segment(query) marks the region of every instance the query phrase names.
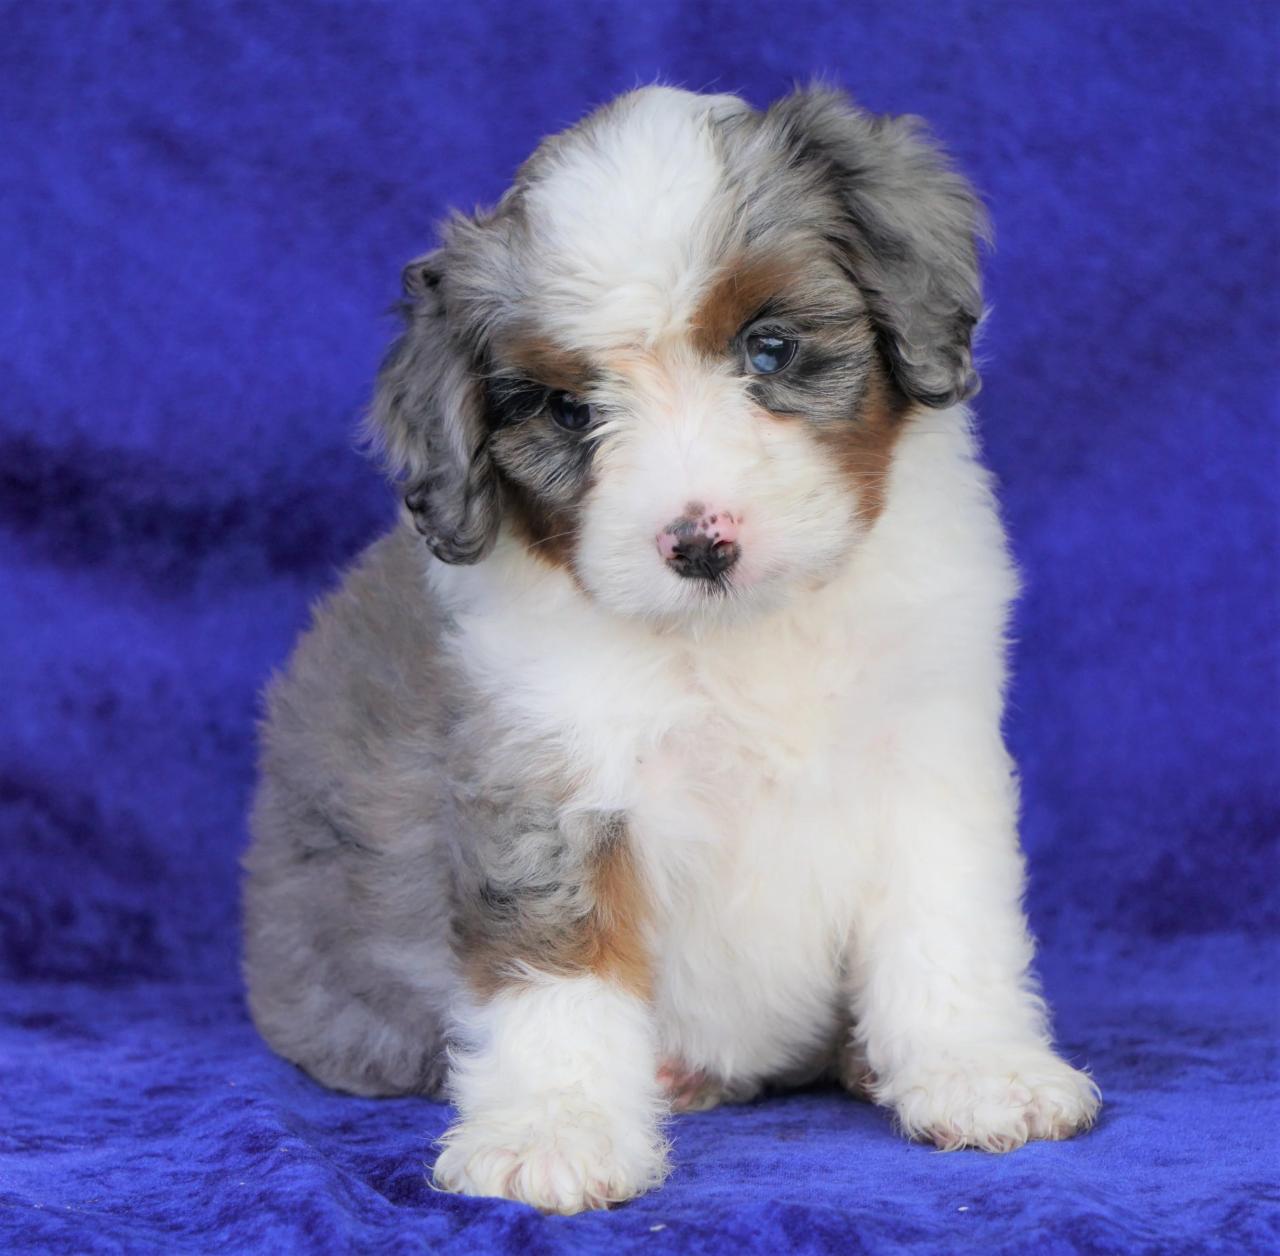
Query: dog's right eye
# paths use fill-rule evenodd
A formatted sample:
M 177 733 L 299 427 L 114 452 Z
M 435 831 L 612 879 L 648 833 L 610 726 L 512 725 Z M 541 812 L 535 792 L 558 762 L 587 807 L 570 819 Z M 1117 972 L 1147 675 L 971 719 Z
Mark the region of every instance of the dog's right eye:
M 745 340 L 745 354 L 747 370 L 752 374 L 769 375 L 778 373 L 791 363 L 797 349 L 797 340 L 767 331 L 750 333 Z
M 572 394 L 561 391 L 550 393 L 548 400 L 548 407 L 553 421 L 559 426 L 570 431 L 582 431 L 592 423 L 593 411 L 590 404 L 582 401 Z

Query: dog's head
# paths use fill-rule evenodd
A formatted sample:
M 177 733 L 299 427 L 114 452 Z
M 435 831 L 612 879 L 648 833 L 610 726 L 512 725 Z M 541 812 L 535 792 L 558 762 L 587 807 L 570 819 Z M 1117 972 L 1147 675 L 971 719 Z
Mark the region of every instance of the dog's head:
M 618 613 L 676 621 L 784 601 L 789 591 L 821 585 L 847 558 L 879 514 L 896 437 L 915 408 L 949 406 L 975 391 L 970 339 L 982 309 L 974 242 L 984 226 L 978 200 L 911 119 L 872 117 L 828 89 L 800 91 L 760 113 L 736 98 L 652 88 L 630 93 L 539 147 L 494 211 L 450 221 L 440 248 L 408 265 L 404 275 L 407 327 L 381 370 L 370 421 L 421 533 L 440 560 L 464 564 L 483 559 L 503 525 L 541 561 L 566 568 L 586 595 Z

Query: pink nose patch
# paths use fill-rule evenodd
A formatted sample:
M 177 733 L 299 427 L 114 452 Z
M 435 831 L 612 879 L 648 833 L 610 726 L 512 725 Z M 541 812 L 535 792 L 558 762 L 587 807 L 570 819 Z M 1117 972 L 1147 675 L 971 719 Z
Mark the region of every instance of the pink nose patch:
M 705 537 L 712 546 L 721 544 L 728 546 L 736 543 L 739 535 L 739 517 L 726 510 L 705 510 L 700 503 L 690 503 L 684 514 L 671 521 L 656 538 L 661 557 L 669 561 L 675 554 L 678 546 L 696 537 Z

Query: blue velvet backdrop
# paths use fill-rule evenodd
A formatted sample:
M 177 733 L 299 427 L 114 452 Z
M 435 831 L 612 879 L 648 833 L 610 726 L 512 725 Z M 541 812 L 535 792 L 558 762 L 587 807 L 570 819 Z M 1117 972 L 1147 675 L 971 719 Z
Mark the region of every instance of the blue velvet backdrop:
M 259 5 L 63 4 L 7 3 L 0 19 L 0 1247 L 82 1252 L 159 1250 L 808 1252 L 1276 1250 L 1276 943 L 1277 725 L 1277 6 L 1243 0 L 1026 3 L 539 3 Z M 1009 735 L 1024 770 L 1032 910 L 1064 1047 L 1094 1068 L 1109 1102 L 1099 1129 L 1072 1144 L 1034 1146 L 1007 1158 L 937 1153 L 898 1140 L 884 1114 L 823 1091 L 677 1121 L 677 1171 L 664 1191 L 607 1215 L 547 1220 L 515 1205 L 434 1195 L 422 1175 L 447 1111 L 424 1101 L 364 1102 L 327 1093 L 266 1052 L 247 1023 L 236 974 L 236 867 L 252 773 L 255 693 L 305 621 L 308 603 L 388 517 L 388 495 L 353 451 L 352 429 L 388 335 L 400 264 L 425 247 L 444 208 L 492 200 L 536 140 L 619 90 L 655 78 L 767 100 L 819 71 L 877 110 L 924 113 L 989 199 L 998 227 L 980 419 L 1029 588 L 1020 611 Z

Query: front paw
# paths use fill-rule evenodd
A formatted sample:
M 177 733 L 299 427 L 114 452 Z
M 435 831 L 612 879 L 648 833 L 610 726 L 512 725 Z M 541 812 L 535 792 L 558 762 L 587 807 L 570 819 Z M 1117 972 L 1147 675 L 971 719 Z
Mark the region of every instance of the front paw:
M 549 1213 L 571 1214 L 625 1201 L 661 1183 L 667 1172 L 666 1143 L 656 1128 L 630 1128 L 598 1111 L 580 1108 L 533 1116 L 515 1111 L 500 1116 L 459 1121 L 441 1139 L 442 1148 L 433 1170 L 434 1183 L 443 1190 L 471 1195 L 499 1197 L 523 1202 Z
M 1034 1139 L 1060 1140 L 1091 1127 L 1100 1106 L 1100 1092 L 1090 1077 L 1062 1061 L 1046 1048 L 1035 1047 L 1016 1051 L 993 1050 L 968 1056 L 942 1057 L 905 1071 L 879 1091 L 895 1108 L 901 1128 L 911 1137 L 933 1142 L 942 1151 L 970 1147 L 996 1152 L 1009 1152 Z

